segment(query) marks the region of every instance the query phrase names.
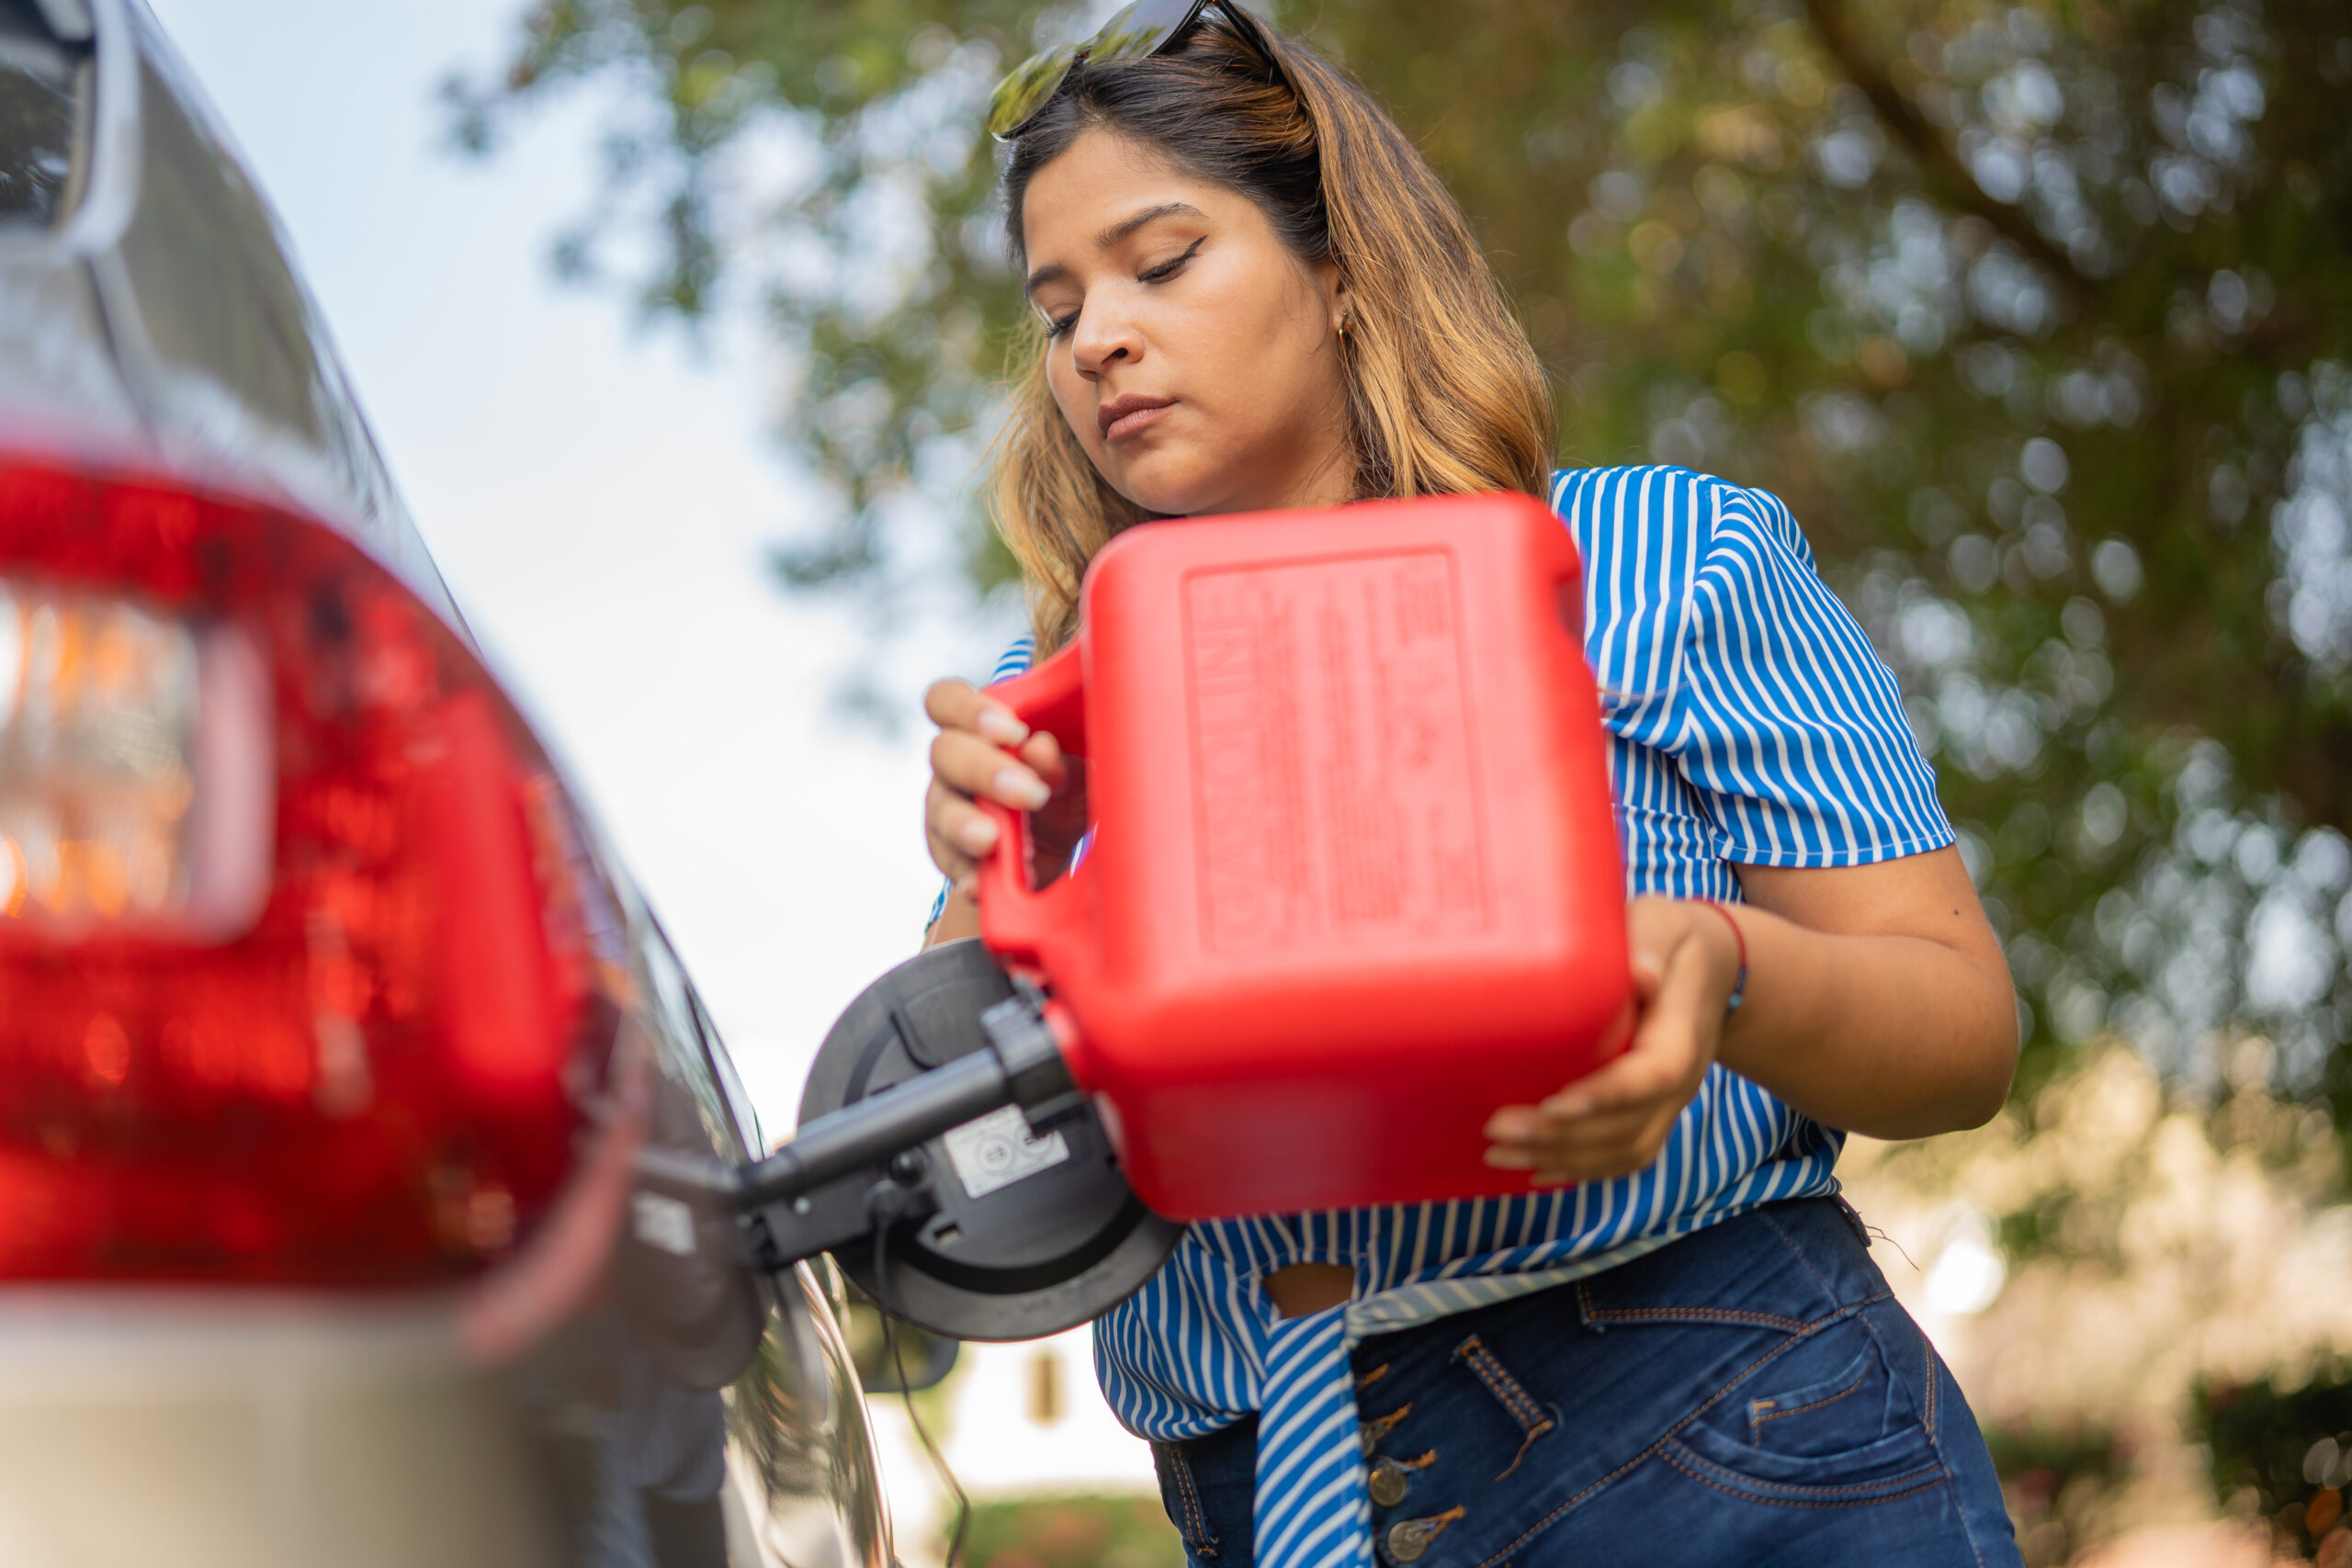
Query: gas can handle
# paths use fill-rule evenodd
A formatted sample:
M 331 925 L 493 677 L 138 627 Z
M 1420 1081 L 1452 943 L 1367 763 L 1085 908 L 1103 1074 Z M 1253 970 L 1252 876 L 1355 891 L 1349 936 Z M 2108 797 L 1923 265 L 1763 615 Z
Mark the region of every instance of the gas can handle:
M 982 941 L 989 951 L 1009 967 L 1045 979 L 1048 946 L 1057 946 L 1057 933 L 1074 932 L 1078 910 L 1069 874 L 1042 891 L 1029 887 L 1030 835 L 1028 815 L 983 797 L 977 803 L 999 829 L 996 846 L 978 861 L 977 874 Z M 1084 694 L 1080 643 L 1074 641 L 1025 673 L 990 688 L 988 694 L 1035 729 L 1053 734 L 1066 755 L 1085 755 Z

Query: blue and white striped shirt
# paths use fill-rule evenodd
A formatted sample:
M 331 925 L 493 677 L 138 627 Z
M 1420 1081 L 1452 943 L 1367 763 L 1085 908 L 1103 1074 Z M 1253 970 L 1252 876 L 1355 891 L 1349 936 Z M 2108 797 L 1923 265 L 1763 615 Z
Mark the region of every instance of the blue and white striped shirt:
M 1768 1201 L 1831 1191 L 1842 1134 L 1810 1122 L 1746 1078 L 1712 1066 L 1656 1163 L 1630 1176 L 1519 1197 L 1195 1223 L 1159 1276 L 1096 1324 L 1097 1371 L 1109 1402 L 1128 1428 L 1154 1441 L 1187 1440 L 1260 1414 L 1259 1562 L 1262 1568 L 1372 1561 L 1347 1351 L 1359 1339 L 1578 1279 Z M 1584 558 L 1586 649 L 1600 686 L 1629 893 L 1737 901 L 1739 865 L 1842 868 L 1925 852 L 1953 842 L 1891 676 L 1851 616 L 1820 581 L 1801 529 L 1776 497 L 1683 469 L 1646 468 L 1558 472 L 1550 497 Z M 1354 1299 L 1331 1312 L 1285 1322 L 1260 1286 L 1265 1274 L 1304 1261 L 1351 1268 Z M 997 679 L 1027 668 L 1026 641 L 1008 652 Z

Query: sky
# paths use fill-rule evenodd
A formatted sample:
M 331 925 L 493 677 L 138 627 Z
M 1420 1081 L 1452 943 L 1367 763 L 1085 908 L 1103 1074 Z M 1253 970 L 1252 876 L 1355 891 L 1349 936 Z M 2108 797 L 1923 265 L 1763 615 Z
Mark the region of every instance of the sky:
M 433 86 L 449 70 L 493 65 L 515 28 L 519 6 L 472 0 L 406 0 L 397 7 L 269 0 L 154 0 L 153 8 L 201 81 L 280 216 L 412 512 L 492 660 L 567 757 L 694 974 L 774 1134 L 790 1124 L 805 1063 L 831 1020 L 865 983 L 913 950 L 936 885 L 920 840 L 923 729 L 911 707 L 896 739 L 842 722 L 824 696 L 860 645 L 843 609 L 788 597 L 771 585 L 761 557 L 810 510 L 810 494 L 768 434 L 773 368 L 752 333 L 723 326 L 697 348 L 675 328 L 639 322 L 619 291 L 558 283 L 548 260 L 555 232 L 583 207 L 594 170 L 596 103 L 578 94 L 485 161 L 448 151 Z M 986 668 L 993 632 L 958 624 L 912 632 L 940 674 Z
M 864 640 L 844 610 L 783 594 L 763 570 L 763 553 L 809 513 L 813 498 L 768 434 L 775 367 L 741 325 L 723 326 L 697 349 L 674 330 L 641 325 L 617 293 L 559 284 L 548 261 L 555 233 L 582 209 L 594 181 L 597 104 L 582 96 L 532 122 L 486 162 L 448 152 L 432 90 L 447 71 L 497 62 L 522 8 L 485 0 L 405 0 L 396 6 L 290 0 L 150 0 L 277 211 L 407 503 L 492 663 L 567 761 L 665 925 L 726 1039 L 771 1138 L 791 1126 L 807 1063 L 832 1018 L 876 976 L 914 952 L 937 884 L 919 832 L 926 736 L 910 692 L 897 737 L 841 720 L 826 695 Z M 1032 1347 L 967 1347 L 944 1433 L 951 1463 L 976 1494 L 1151 1486 L 1148 1449 L 1121 1431 L 1093 1388 L 1082 1332 Z M 893 1402 L 876 1401 L 876 1433 L 907 1562 L 933 1561 L 944 1501 Z M 983 617 L 905 628 L 893 666 L 984 673 L 1009 627 Z M 1063 1393 L 1046 1410 L 1033 1397 L 1047 1360 Z

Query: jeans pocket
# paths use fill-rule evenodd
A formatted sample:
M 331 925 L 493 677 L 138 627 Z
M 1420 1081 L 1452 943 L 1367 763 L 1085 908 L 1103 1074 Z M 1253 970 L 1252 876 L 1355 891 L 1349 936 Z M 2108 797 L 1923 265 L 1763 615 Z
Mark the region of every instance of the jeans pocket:
M 1713 1486 L 1762 1502 L 1809 1507 L 1860 1505 L 1891 1498 L 1939 1483 L 1946 1478 L 1921 1401 L 1913 1395 L 1919 1383 L 1895 1365 L 1871 1322 L 1860 1314 L 1839 1319 L 1797 1340 L 1732 1385 L 1668 1438 L 1663 1450 L 1668 1461 Z M 1916 1347 L 1924 1371 L 1925 1346 Z
M 1759 1375 L 1754 1384 L 1770 1392 L 1743 1391 L 1747 1434 L 1751 1447 L 1798 1457 L 1832 1455 L 1861 1447 L 1892 1434 L 1895 1427 L 1889 1409 L 1894 1391 L 1874 1343 L 1865 1341 L 1827 1375 L 1792 1383 L 1820 1368 L 1793 1366 L 1781 1376 Z M 1821 1337 L 1829 1339 L 1827 1361 L 1838 1361 L 1848 1337 L 1833 1328 Z M 1786 1359 L 1797 1363 L 1817 1359 L 1804 1353 L 1812 1348 L 1800 1343 Z

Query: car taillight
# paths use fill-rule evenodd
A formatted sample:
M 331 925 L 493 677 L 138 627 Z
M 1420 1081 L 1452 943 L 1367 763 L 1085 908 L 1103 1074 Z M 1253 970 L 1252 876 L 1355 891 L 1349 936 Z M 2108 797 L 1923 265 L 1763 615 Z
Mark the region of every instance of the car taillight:
M 175 933 L 197 939 L 243 930 L 266 891 L 273 793 L 270 691 L 254 637 L 239 625 L 205 625 L 118 597 L 0 575 L 0 920 L 62 937 L 95 929 Z
M 333 531 L 278 509 L 172 485 L 0 457 L 0 1279 L 169 1279 L 336 1283 L 421 1281 L 463 1272 L 508 1247 L 554 1195 L 569 1169 L 580 1098 L 595 1089 L 614 1017 L 596 979 L 613 919 L 543 758 L 466 647 L 395 578 Z

